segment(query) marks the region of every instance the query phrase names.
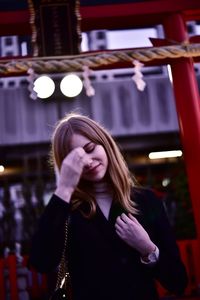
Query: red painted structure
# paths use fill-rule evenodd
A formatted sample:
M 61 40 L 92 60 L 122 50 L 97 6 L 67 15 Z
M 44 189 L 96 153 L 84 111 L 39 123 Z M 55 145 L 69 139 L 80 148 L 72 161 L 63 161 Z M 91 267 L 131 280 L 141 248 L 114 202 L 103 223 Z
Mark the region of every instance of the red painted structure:
M 8 294 L 10 300 L 18 300 L 23 298 L 19 296 L 20 294 L 20 280 L 19 269 L 27 265 L 27 257 L 23 257 L 23 260 L 21 264 L 18 264 L 16 255 L 12 254 L 5 258 L 0 258 L 0 299 L 3 300 L 7 299 Z M 23 287 L 23 291 L 27 292 L 31 299 L 46 299 L 47 285 L 47 277 L 43 274 L 38 274 L 35 270 L 31 269 L 26 272 L 23 276 L 23 280 L 25 280 Z
M 159 24 L 163 24 L 166 38 L 174 41 L 180 43 L 188 41 L 188 35 L 186 27 L 186 21 L 200 20 L 200 0 L 150 0 L 148 1 L 135 3 L 91 6 L 89 7 L 81 7 L 80 11 L 82 19 L 81 24 L 82 31 L 86 31 L 98 29 L 114 29 L 137 28 L 153 26 Z M 194 264 L 197 266 L 196 271 L 197 285 L 200 285 L 200 267 L 199 263 L 200 251 L 200 186 L 199 182 L 200 176 L 200 103 L 198 87 L 193 67 L 193 60 L 190 58 L 179 58 L 170 61 L 172 69 L 173 83 L 178 117 L 179 121 L 181 140 L 182 142 L 191 198 L 197 231 L 197 237 L 195 249 Z M 31 30 L 29 22 L 29 13 L 27 9 L 22 11 L 0 12 L 0 35 L 24 35 L 31 34 Z M 152 63 L 161 64 L 166 62 L 159 60 Z
M 82 31 L 86 31 L 98 29 L 115 29 L 132 28 L 150 26 L 157 24 L 162 24 L 164 17 L 174 13 L 180 12 L 182 14 L 185 21 L 196 20 L 200 20 L 200 4 L 198 0 L 147 0 L 143 2 L 114 4 L 110 5 L 97 5 L 80 7 L 81 19 L 82 17 L 81 25 Z M 29 22 L 29 11 L 28 10 L 6 11 L 0 11 L 0 36 L 7 35 L 22 35 L 31 34 L 31 28 Z
M 190 58 L 177 59 L 171 64 L 174 91 L 179 122 L 180 132 L 184 153 L 184 157 L 187 173 L 191 198 L 197 234 L 196 256 L 194 254 L 194 259 L 193 266 L 197 265 L 196 272 L 197 281 L 198 286 L 200 282 L 200 264 L 199 260 L 200 254 L 200 193 L 199 182 L 200 160 L 200 101 L 199 92 L 192 59 Z M 163 24 L 166 38 L 172 40 L 179 42 L 177 43 L 187 42 L 189 37 L 186 29 L 186 25 L 184 21 L 182 13 L 173 13 L 166 17 L 165 18 Z

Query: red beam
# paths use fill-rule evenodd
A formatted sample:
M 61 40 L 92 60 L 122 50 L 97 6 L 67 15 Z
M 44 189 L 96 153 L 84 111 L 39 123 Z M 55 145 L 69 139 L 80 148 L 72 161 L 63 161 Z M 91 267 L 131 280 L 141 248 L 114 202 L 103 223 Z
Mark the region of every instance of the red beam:
M 164 16 L 176 12 L 181 12 L 186 20 L 200 20 L 200 1 L 196 0 L 155 0 L 153 1 L 134 3 L 106 5 L 84 6 L 80 7 L 80 12 L 82 20 L 81 25 L 82 31 L 87 31 L 97 29 L 116 29 L 133 28 L 149 26 L 153 26 L 157 24 L 161 24 Z M 7 35 L 27 35 L 31 34 L 31 29 L 29 21 L 30 18 L 28 10 L 20 10 L 14 11 L 0 12 L 0 36 Z
M 31 28 L 29 22 L 30 17 L 29 15 L 29 11 L 27 10 L 21 10 L 17 11 L 6 11 L 8 12 L 2 11 L 0 13 L 0 36 L 15 35 L 31 35 Z
M 156 1 L 143 2 L 135 3 L 119 4 L 111 5 L 103 5 L 87 7 L 81 7 L 82 25 L 82 31 L 88 31 L 94 29 L 118 29 L 139 27 L 152 26 L 159 24 L 162 24 L 163 17 L 169 14 L 180 12 L 184 15 L 186 20 L 200 20 L 200 1 L 194 0 L 158 0 Z

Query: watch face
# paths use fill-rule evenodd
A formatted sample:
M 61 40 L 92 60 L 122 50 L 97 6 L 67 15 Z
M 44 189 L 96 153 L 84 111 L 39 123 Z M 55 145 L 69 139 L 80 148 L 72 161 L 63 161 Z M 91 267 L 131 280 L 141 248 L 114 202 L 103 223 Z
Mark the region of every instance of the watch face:
M 159 258 L 159 250 L 157 246 L 156 249 L 151 253 L 147 256 L 142 258 L 141 259 L 142 263 L 147 264 L 151 264 L 151 263 L 153 264 L 157 262 Z

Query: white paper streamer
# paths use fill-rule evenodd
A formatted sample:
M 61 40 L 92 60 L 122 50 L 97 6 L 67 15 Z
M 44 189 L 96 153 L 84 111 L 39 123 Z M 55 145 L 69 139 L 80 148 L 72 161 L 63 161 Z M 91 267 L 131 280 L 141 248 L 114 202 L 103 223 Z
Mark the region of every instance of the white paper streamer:
M 37 77 L 37 76 L 32 68 L 29 68 L 27 72 L 29 76 L 28 77 L 28 83 L 29 81 L 28 89 L 30 93 L 30 97 L 32 100 L 36 100 L 37 98 L 37 93 L 33 90 L 34 84 L 34 82 Z
M 91 75 L 92 71 L 90 70 L 88 66 L 83 66 L 83 84 L 85 88 L 86 92 L 86 95 L 90 97 L 94 96 L 95 94 L 95 89 L 92 87 L 91 82 L 89 78 L 89 75 Z
M 135 83 L 138 89 L 138 90 L 143 91 L 144 91 L 146 84 L 144 80 L 142 79 L 143 77 L 143 73 L 142 75 L 141 68 L 142 68 L 144 64 L 143 64 L 137 60 L 133 60 L 133 62 L 132 62 L 134 66 L 134 73 L 135 73 L 132 77 L 132 79 Z

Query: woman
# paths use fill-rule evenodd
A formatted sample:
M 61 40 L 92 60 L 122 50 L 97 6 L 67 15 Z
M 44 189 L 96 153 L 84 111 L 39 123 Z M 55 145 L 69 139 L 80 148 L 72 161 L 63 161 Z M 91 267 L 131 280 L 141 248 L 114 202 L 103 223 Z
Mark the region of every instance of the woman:
M 69 241 L 69 250 L 67 254 L 69 261 L 69 268 L 72 284 L 73 300 L 156 300 L 158 297 L 155 286 L 155 280 L 159 281 L 170 293 L 179 294 L 183 293 L 187 283 L 187 278 L 184 266 L 180 258 L 179 252 L 162 204 L 150 190 L 138 188 L 134 179 L 130 174 L 126 164 L 117 146 L 111 136 L 102 126 L 85 116 L 74 114 L 69 114 L 58 123 L 55 129 L 52 140 L 52 155 L 54 164 L 59 172 L 57 187 L 41 218 L 38 228 L 33 239 L 30 262 L 39 272 L 50 272 L 56 269 L 60 261 L 64 244 L 64 231 L 66 219 L 70 214 Z

